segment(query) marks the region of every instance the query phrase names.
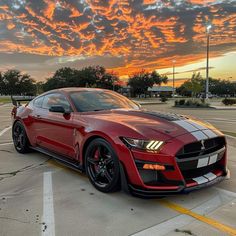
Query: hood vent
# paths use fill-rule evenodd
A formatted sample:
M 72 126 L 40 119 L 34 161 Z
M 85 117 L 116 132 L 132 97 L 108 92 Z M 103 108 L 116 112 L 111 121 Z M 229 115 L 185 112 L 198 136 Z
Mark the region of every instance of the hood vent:
M 172 113 L 164 113 L 160 112 L 146 111 L 137 111 L 135 112 L 140 112 L 140 113 L 149 115 L 159 118 L 164 119 L 170 121 L 172 121 L 183 120 L 187 118 L 184 116 Z

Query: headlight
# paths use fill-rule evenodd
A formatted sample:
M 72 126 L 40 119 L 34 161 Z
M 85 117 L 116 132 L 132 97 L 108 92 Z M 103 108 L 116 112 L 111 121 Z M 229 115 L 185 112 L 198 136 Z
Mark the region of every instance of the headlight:
M 156 151 L 160 150 L 161 146 L 165 143 L 163 141 L 151 140 L 144 140 L 128 138 L 123 138 L 124 141 L 130 146 L 135 148 L 147 150 Z

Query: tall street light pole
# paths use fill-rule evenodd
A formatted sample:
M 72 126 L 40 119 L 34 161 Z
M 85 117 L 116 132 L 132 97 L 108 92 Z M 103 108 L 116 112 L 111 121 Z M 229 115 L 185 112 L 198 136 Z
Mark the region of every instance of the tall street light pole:
M 176 60 L 174 60 L 172 61 L 173 65 L 173 90 L 172 95 L 174 98 L 175 90 L 175 66 Z
M 206 68 L 206 85 L 205 96 L 208 101 L 209 98 L 209 52 L 210 36 L 210 29 L 213 27 L 210 25 L 208 25 L 206 29 L 207 35 L 207 53 Z
M 115 79 L 116 78 L 112 77 L 112 88 L 114 92 L 115 90 Z

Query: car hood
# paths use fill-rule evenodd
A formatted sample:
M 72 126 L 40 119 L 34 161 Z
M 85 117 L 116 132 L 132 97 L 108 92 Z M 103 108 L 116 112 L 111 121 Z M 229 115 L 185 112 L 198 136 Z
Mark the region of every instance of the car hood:
M 106 123 L 116 123 L 122 125 L 135 131 L 145 137 L 151 138 L 155 138 L 161 134 L 162 138 L 166 140 L 175 137 L 189 133 L 193 133 L 197 134 L 198 138 L 196 139 L 206 139 L 210 137 L 217 136 L 219 135 L 219 131 L 214 127 L 208 123 L 192 117 L 169 113 L 158 112 L 143 110 L 133 110 L 117 109 L 113 109 L 115 110 L 100 111 L 95 114 L 88 115 L 97 121 L 106 121 Z

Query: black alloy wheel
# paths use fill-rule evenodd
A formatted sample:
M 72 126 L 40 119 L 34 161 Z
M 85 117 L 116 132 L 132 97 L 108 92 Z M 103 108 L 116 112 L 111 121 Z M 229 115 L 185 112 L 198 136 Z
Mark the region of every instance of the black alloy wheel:
M 15 149 L 20 153 L 25 153 L 29 151 L 29 143 L 27 135 L 24 127 L 21 123 L 22 122 L 17 121 L 14 125 L 12 129 L 12 135 Z
M 118 157 L 112 147 L 108 142 L 101 138 L 97 138 L 90 143 L 86 151 L 85 158 L 85 162 L 86 172 L 89 178 L 91 183 L 100 191 L 105 192 L 113 192 L 119 190 L 120 186 L 120 170 Z

